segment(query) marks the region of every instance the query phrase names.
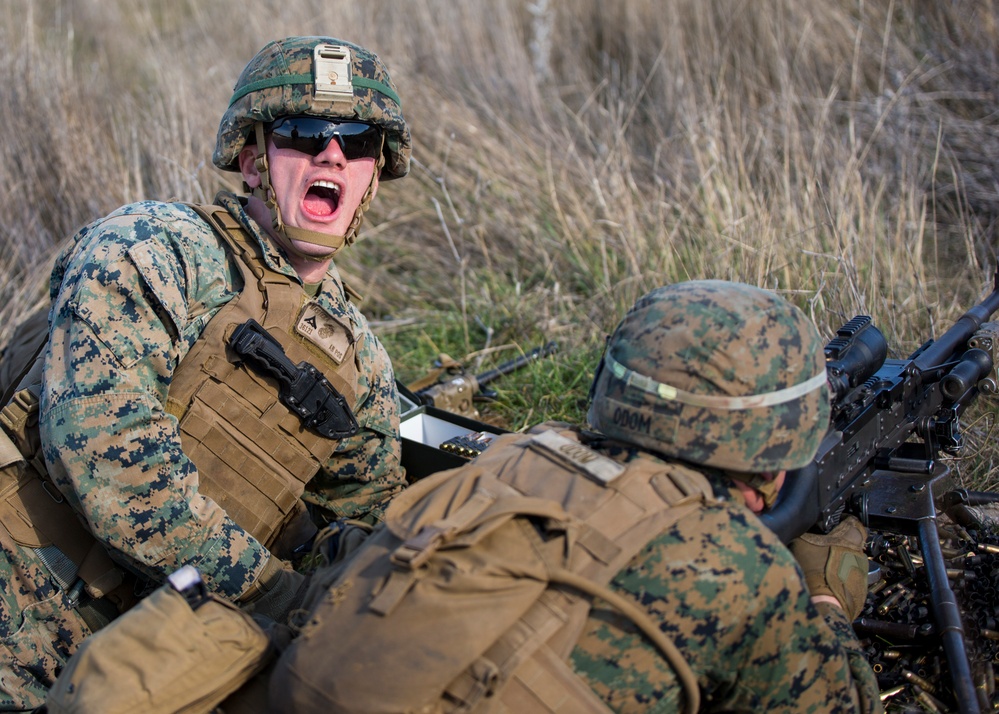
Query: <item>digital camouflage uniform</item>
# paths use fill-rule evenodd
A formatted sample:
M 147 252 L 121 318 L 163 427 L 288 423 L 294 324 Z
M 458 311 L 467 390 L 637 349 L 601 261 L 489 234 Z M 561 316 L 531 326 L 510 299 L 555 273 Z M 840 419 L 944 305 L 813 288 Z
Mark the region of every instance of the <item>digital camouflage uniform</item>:
M 240 273 L 226 253 L 221 238 L 188 206 L 176 203 L 141 202 L 124 207 L 80 230 L 55 264 L 51 284 L 52 307 L 39 415 L 40 433 L 49 475 L 92 533 L 125 569 L 156 585 L 183 564 L 196 566 L 211 590 L 232 600 L 251 589 L 268 559 L 267 550 L 211 500 L 199 493 L 199 471 L 182 450 L 177 419 L 165 410 L 172 376 L 213 317 L 242 290 Z M 377 522 L 388 499 L 404 485 L 398 430 L 398 401 L 390 359 L 358 308 L 351 301 L 333 264 L 314 299 L 352 331 L 357 371 L 356 434 L 340 440 L 303 495 L 319 525 L 339 517 Z M 20 547 L 0 528 L 0 643 L 0 710 L 16 711 L 39 706 L 61 665 L 91 631 L 74 607 L 75 594 L 60 586 L 35 551 Z M 285 114 L 308 112 L 312 48 L 319 42 L 341 43 L 332 38 L 293 38 L 269 45 L 251 63 L 238 82 L 262 89 L 236 96 L 220 127 L 215 165 L 234 171 L 233 159 L 254 127 L 254 113 Z M 402 177 L 408 169 L 409 136 L 393 87 L 378 59 L 366 51 L 350 44 L 357 78 L 354 103 L 314 108 L 313 115 L 357 117 L 380 125 L 387 134 L 382 179 Z M 240 198 L 221 193 L 217 200 L 261 246 L 267 266 L 300 282 L 283 252 L 245 212 Z M 352 231 L 359 225 L 364 206 L 357 213 Z M 254 73 L 268 75 L 258 87 Z
M 593 384 L 589 423 L 605 435 L 705 467 L 719 493 L 726 488 L 725 470 L 748 481 L 750 474 L 801 468 L 811 461 L 830 420 L 823 348 L 815 329 L 802 312 L 767 292 L 749 285 L 707 280 L 677 284 L 657 289 L 639 299 L 613 334 Z M 613 579 L 612 586 L 635 597 L 675 640 L 699 677 L 707 710 L 813 712 L 880 711 L 878 684 L 843 611 L 833 605 L 812 605 L 800 568 L 788 549 L 741 502 L 706 507 L 660 534 Z M 611 612 L 594 611 L 571 659 L 575 668 L 616 712 L 675 711 L 679 692 L 671 674 L 643 639 Z
M 731 499 L 723 475 L 707 472 L 722 503 L 705 505 L 652 540 L 611 582 L 612 588 L 633 598 L 677 644 L 697 676 L 702 694 L 702 712 L 880 712 L 878 684 L 843 611 L 832 605 L 813 605 L 795 560 L 785 546 L 743 505 Z M 680 712 L 684 695 L 674 672 L 651 644 L 633 626 L 613 609 L 599 606 L 593 610 L 570 658 L 573 668 L 614 712 Z M 618 449 L 617 458 L 628 458 Z
M 82 230 L 57 263 L 53 276 L 53 322 L 42 399 L 40 425 L 50 475 L 78 511 L 84 514 L 93 533 L 115 551 L 129 567 L 157 582 L 182 564 L 195 564 L 214 591 L 234 599 L 256 579 L 266 555 L 263 546 L 234 524 L 218 506 L 197 494 L 198 472 L 180 448 L 176 420 L 163 411 L 171 374 L 214 314 L 236 294 L 233 269 L 215 233 L 188 208 L 180 205 L 146 202 L 127 206 Z M 334 268 L 316 299 L 333 314 L 348 318 L 356 339 L 361 391 L 356 412 L 361 431 L 339 443 L 334 457 L 310 484 L 304 499 L 327 510 L 330 517 L 378 519 L 383 504 L 403 483 L 394 378 L 389 358 L 358 309 L 347 300 Z M 5 645 L 25 664 L 42 659 L 47 673 L 89 632 L 33 554 L 12 544 L 2 553 Z M 62 624 L 53 632 L 61 646 L 54 653 L 36 630 L 52 626 L 42 614 L 36 626 L 20 625 L 20 613 L 37 599 L 55 607 Z M 260 234 L 231 195 L 221 200 L 262 241 Z M 285 261 L 272 248 L 267 255 L 274 268 L 293 274 Z M 20 692 L 7 692 L 16 701 Z

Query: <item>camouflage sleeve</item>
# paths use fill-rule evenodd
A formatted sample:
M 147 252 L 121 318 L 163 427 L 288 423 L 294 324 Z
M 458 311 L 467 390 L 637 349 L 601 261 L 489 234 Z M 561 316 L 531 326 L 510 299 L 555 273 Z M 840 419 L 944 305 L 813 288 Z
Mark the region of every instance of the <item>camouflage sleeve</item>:
M 612 581 L 612 587 L 632 596 L 674 641 L 699 679 L 703 711 L 841 713 L 877 710 L 880 705 L 875 682 L 872 701 L 866 692 L 871 678 L 855 678 L 852 668 L 857 664 L 842 637 L 813 606 L 792 554 L 746 509 L 727 506 L 709 506 L 684 519 L 650 542 Z M 612 710 L 620 712 L 670 712 L 682 709 L 683 695 L 678 679 L 666 662 L 632 625 L 611 610 L 594 610 L 572 656 L 573 666 Z
M 83 230 L 71 252 L 60 261 L 53 278 L 60 281 L 53 305 L 50 348 L 45 360 L 40 422 L 45 458 L 53 479 L 87 521 L 92 532 L 124 562 L 157 582 L 185 562 L 199 567 L 212 588 L 229 597 L 239 596 L 254 580 L 266 557 L 262 546 L 231 521 L 218 505 L 198 494 L 198 472 L 182 450 L 177 421 L 163 409 L 173 371 L 218 308 L 232 297 L 229 263 L 210 229 L 187 209 L 176 205 L 146 203 L 129 206 Z
M 848 617 L 842 608 L 825 602 L 816 605 L 817 609 L 831 630 L 835 633 L 847 654 L 851 674 L 855 682 L 859 700 L 859 711 L 867 713 L 881 712 L 884 708 L 880 698 L 880 688 L 874 671 L 856 636 Z
M 401 465 L 401 440 L 399 434 L 399 408 L 393 368 L 389 356 L 359 311 L 354 308 L 352 316 L 357 336 L 356 351 L 358 364 L 359 396 L 356 414 L 360 429 L 357 435 L 341 440 L 329 463 L 312 480 L 302 498 L 318 507 L 325 519 L 348 518 L 374 523 L 381 520 L 388 501 L 406 485 L 405 473 Z

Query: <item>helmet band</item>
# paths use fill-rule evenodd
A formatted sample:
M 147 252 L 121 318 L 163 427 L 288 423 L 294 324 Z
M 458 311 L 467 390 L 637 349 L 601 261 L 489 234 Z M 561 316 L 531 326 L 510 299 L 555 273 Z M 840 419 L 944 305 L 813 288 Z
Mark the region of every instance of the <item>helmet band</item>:
M 271 77 L 246 84 L 235 92 L 229 102 L 230 107 L 245 96 L 253 92 L 270 88 L 300 84 L 313 84 L 314 80 L 312 74 L 296 74 Z M 401 101 L 397 93 L 384 83 L 365 77 L 353 76 L 352 81 L 354 86 L 370 89 L 378 92 L 400 105 Z
M 797 385 L 768 393 L 735 397 L 710 396 L 692 393 L 659 382 L 645 375 L 633 371 L 614 359 L 608 350 L 604 357 L 604 362 L 617 379 L 624 381 L 627 385 L 657 396 L 664 400 L 700 407 L 727 410 L 743 410 L 776 405 L 790 402 L 825 386 L 827 382 L 827 374 L 825 370 L 808 380 Z

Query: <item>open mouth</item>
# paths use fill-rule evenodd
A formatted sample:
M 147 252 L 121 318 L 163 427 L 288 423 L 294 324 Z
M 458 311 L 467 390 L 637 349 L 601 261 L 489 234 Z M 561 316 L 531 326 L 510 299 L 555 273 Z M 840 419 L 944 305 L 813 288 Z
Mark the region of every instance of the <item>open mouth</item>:
M 305 208 L 310 214 L 321 217 L 329 216 L 335 213 L 339 205 L 340 199 L 340 188 L 332 182 L 326 181 L 318 181 L 309 188 L 303 202 Z

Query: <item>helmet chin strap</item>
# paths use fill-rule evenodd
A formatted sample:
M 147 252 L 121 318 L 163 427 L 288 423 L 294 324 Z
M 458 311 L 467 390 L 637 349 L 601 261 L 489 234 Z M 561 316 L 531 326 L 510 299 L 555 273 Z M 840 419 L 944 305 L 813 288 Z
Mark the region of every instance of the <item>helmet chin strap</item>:
M 352 244 L 363 221 L 363 214 L 369 207 L 374 196 L 376 179 L 384 162 L 384 154 L 380 152 L 368 188 L 353 217 L 345 235 L 338 235 L 289 226 L 284 223 L 275 193 L 270 184 L 268 159 L 266 153 L 266 139 L 262 122 L 256 122 L 254 127 L 258 150 L 255 162 L 255 167 L 261 180 L 260 186 L 251 190 L 252 194 L 263 201 L 269 210 L 272 218 L 272 227 L 284 249 L 294 255 L 307 261 L 320 262 L 329 260 L 342 248 Z M 296 247 L 292 241 L 300 241 L 332 249 L 328 253 L 318 254 L 306 253 Z

